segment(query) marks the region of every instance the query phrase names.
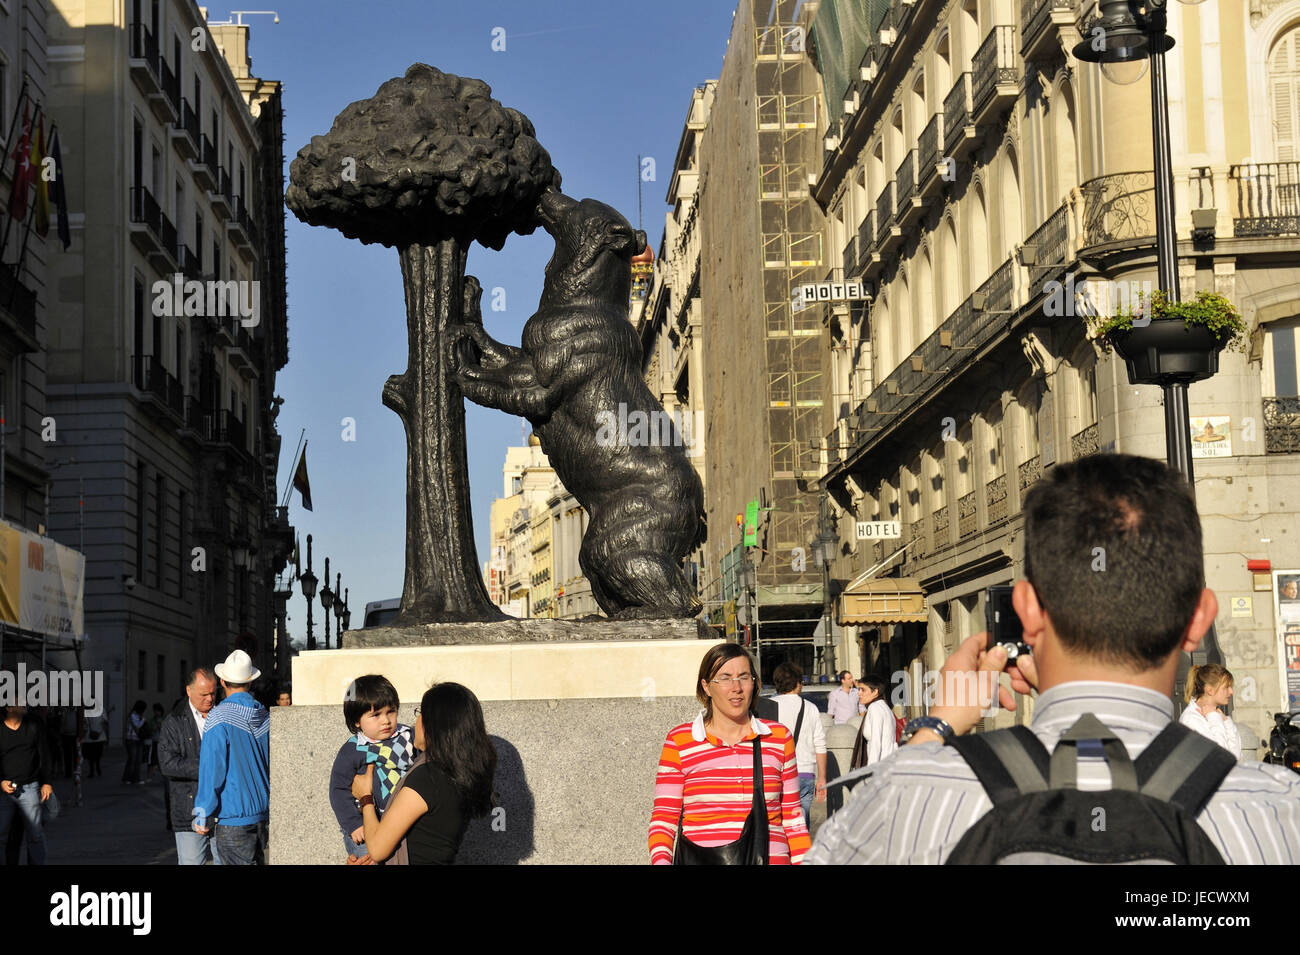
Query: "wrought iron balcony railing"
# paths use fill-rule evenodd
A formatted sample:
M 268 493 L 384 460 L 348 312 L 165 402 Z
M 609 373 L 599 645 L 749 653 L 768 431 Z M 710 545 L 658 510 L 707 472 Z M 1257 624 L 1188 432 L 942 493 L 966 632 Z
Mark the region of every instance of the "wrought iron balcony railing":
M 896 171 L 896 209 L 900 214 L 909 207 L 912 199 L 916 192 L 916 149 L 908 151 Z
M 1266 453 L 1293 453 L 1300 452 L 1300 396 L 1277 396 L 1263 398 Z
M 1042 472 L 1041 455 L 1037 455 L 1022 463 L 1018 469 L 1018 485 L 1021 492 L 1025 491 L 1041 480 Z
M 159 77 L 159 50 L 157 41 L 147 25 L 143 23 L 133 23 L 130 29 L 130 58 L 138 60 L 143 60 L 147 63 L 155 78 Z
M 1088 181 L 1080 187 L 1083 199 L 1083 213 L 1081 249 L 1112 243 L 1140 240 L 1154 241 L 1155 230 L 1153 174 L 1149 171 L 1139 171 L 1102 176 Z
M 987 515 L 988 523 L 992 525 L 1006 518 L 1008 513 L 1008 505 L 1007 478 L 1005 474 L 1001 474 L 985 484 Z
M 1071 437 L 1071 449 L 1072 459 L 1078 459 L 1089 455 L 1098 453 L 1100 448 L 1099 441 L 1099 429 L 1097 424 L 1093 423 Z
M 974 534 L 977 529 L 977 495 L 974 490 L 958 498 L 958 527 L 959 539 L 964 539 Z
M 951 150 L 951 144 L 956 143 L 961 137 L 963 129 L 971 124 L 971 73 L 967 71 L 960 74 L 944 101 L 944 139 L 945 149 Z
M 895 184 L 892 180 L 884 188 L 876 200 L 876 244 L 880 245 L 893 221 L 894 211 L 894 198 Z
M 1229 191 L 1235 236 L 1300 235 L 1300 161 L 1242 164 L 1232 165 L 1229 170 Z
M 1035 279 L 1045 278 L 1048 274 L 1069 264 L 1071 258 L 1069 244 L 1069 212 L 1067 204 L 1063 204 L 1023 243 L 1026 248 L 1033 247 L 1036 258 L 1034 267 L 1030 271 Z
M 998 86 L 1018 82 L 1020 74 L 1017 58 L 1014 26 L 1005 25 L 992 28 L 972 59 L 972 111 L 977 117 L 991 101 Z
M 924 188 L 937 173 L 937 164 L 939 160 L 939 132 L 941 117 L 937 112 L 931 118 L 919 137 L 917 151 L 917 179 L 919 187 Z

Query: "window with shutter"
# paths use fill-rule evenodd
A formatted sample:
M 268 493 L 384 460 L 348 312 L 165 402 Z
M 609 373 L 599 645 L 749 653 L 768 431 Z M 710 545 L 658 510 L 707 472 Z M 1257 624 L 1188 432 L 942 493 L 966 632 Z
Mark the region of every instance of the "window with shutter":
M 1296 25 L 1277 42 L 1269 58 L 1269 74 L 1275 159 L 1280 162 L 1300 160 L 1300 25 Z

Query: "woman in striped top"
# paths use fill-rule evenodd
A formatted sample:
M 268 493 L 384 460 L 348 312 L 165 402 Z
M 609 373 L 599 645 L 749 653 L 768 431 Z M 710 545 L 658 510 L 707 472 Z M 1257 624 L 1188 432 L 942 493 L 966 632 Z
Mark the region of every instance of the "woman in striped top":
M 769 834 L 769 864 L 798 864 L 811 843 L 800 805 L 795 745 L 790 731 L 782 724 L 753 716 L 752 707 L 757 688 L 757 674 L 752 658 L 739 644 L 723 643 L 710 648 L 701 664 L 696 695 L 705 708 L 694 721 L 675 726 L 668 734 L 660 758 L 649 836 L 651 864 L 671 864 L 679 819 L 685 836 L 700 847 L 718 847 L 738 840 L 753 805 L 753 744 L 760 740 Z

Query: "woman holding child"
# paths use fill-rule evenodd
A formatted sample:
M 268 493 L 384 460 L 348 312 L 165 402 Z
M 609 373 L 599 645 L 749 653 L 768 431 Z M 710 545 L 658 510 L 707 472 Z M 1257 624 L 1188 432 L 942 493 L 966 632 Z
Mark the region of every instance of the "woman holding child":
M 486 816 L 491 810 L 496 751 L 486 731 L 481 705 L 472 692 L 458 683 L 439 683 L 427 690 L 417 710 L 413 738 L 416 749 L 423 751 L 388 794 L 381 818 L 377 807 L 376 760 L 366 764 L 364 775 L 354 775 L 350 789 L 360 808 L 364 843 L 374 861 L 413 864 L 453 864 L 470 819 Z

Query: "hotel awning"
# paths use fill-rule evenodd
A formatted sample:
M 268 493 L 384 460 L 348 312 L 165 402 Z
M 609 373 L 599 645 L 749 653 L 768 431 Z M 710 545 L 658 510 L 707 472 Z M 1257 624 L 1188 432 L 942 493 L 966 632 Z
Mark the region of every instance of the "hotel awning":
M 838 603 L 838 622 L 842 624 L 863 625 L 909 623 L 925 623 L 929 620 L 924 593 L 919 582 L 912 578 L 861 578 L 841 594 Z

